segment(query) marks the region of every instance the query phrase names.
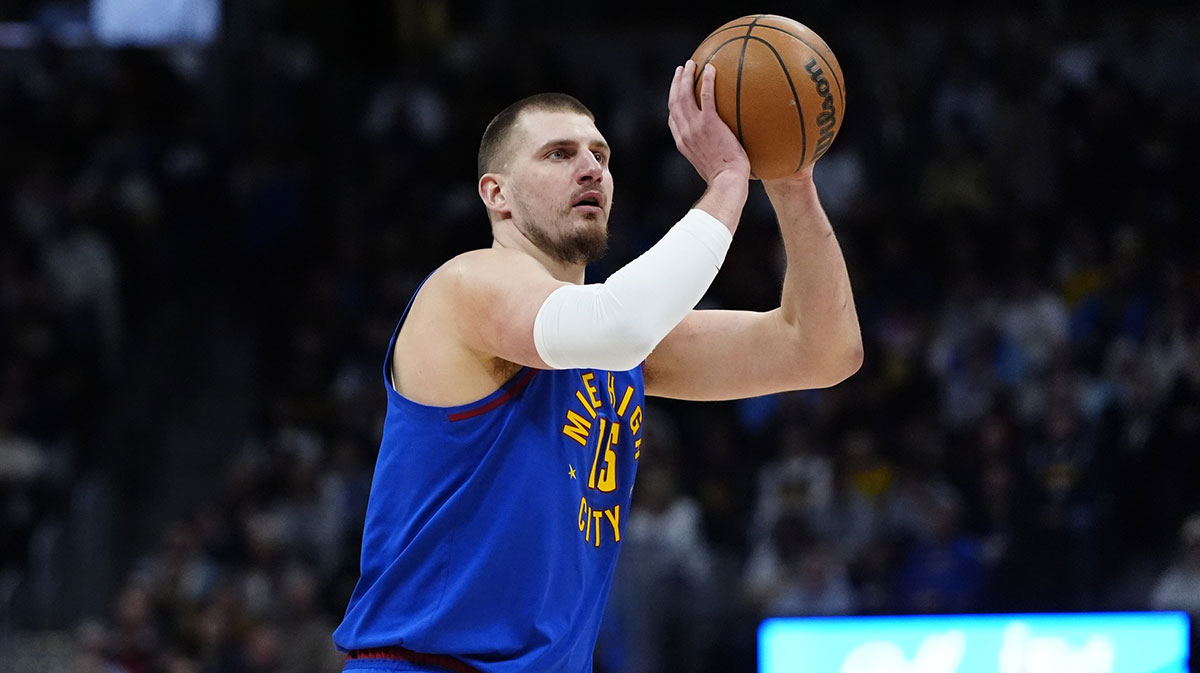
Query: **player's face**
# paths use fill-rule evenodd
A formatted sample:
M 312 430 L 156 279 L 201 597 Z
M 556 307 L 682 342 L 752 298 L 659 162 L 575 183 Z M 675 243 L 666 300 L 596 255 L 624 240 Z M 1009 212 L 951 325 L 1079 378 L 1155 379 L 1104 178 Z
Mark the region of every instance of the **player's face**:
M 595 125 L 587 116 L 574 112 L 524 112 L 514 135 L 512 162 L 508 169 L 513 222 L 522 233 L 541 250 L 559 261 L 570 263 L 586 263 L 601 257 L 607 244 L 607 225 L 612 199 L 613 182 L 609 167 L 609 147 Z

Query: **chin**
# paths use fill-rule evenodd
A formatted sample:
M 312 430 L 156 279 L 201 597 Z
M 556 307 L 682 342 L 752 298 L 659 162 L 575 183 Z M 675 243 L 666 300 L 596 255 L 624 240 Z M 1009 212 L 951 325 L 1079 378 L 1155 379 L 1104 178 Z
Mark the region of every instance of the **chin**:
M 560 259 L 574 263 L 591 263 L 601 258 L 607 250 L 608 234 L 606 224 L 603 219 L 597 219 L 595 225 L 579 231 L 574 235 L 561 240 L 559 245 Z

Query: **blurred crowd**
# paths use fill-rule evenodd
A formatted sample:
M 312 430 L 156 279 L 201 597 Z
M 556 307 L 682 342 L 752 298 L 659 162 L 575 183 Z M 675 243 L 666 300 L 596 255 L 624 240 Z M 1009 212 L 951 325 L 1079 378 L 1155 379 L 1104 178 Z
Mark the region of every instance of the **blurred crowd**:
M 725 16 L 700 14 L 679 25 L 639 21 L 632 10 L 591 26 L 519 3 L 371 3 L 354 19 L 304 3 L 260 2 L 214 47 L 147 51 L 38 47 L 0 52 L 0 493 L 0 640 L 27 629 L 69 630 L 78 673 L 307 673 L 340 670 L 330 637 L 357 577 L 358 543 L 385 401 L 381 371 L 387 339 L 416 284 L 445 258 L 491 241 L 475 188 L 474 154 L 485 123 L 507 103 L 539 90 L 566 90 L 592 108 L 612 147 L 616 197 L 609 257 L 588 272 L 600 279 L 654 242 L 703 189 L 665 128 L 668 75 Z M 1200 16 L 1184 8 L 1066 10 L 1057 5 L 905 15 L 882 8 L 848 17 L 820 2 L 804 20 L 832 45 L 848 83 L 843 131 L 815 170 L 818 187 L 848 259 L 867 347 L 864 369 L 837 388 L 708 405 L 653 399 L 619 574 L 595 657 L 601 673 L 751 670 L 755 627 L 764 616 L 1175 608 L 1200 610 L 1200 328 Z M 756 186 L 729 258 L 703 306 L 764 310 L 778 301 L 782 254 L 769 205 Z M 96 580 L 71 584 L 71 610 L 32 580 L 49 567 Z

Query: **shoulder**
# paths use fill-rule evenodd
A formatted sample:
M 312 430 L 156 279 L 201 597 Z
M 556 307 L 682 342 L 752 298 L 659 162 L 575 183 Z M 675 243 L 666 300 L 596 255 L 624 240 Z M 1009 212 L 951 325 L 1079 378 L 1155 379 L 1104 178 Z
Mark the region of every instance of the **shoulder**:
M 485 248 L 464 252 L 449 260 L 438 269 L 436 273 L 460 274 L 465 273 L 484 272 L 500 268 L 523 268 L 536 269 L 548 274 L 549 272 L 534 258 L 523 252 L 507 248 Z
M 474 322 L 483 315 L 499 313 L 511 318 L 515 311 L 530 302 L 536 303 L 535 310 L 549 293 L 564 283 L 558 280 L 536 259 L 521 251 L 501 248 L 489 248 L 465 252 L 449 260 L 435 271 L 427 282 L 429 290 L 426 294 L 437 301 L 457 308 Z
M 549 272 L 536 260 L 523 252 L 502 248 L 488 248 L 469 251 L 458 255 L 446 262 L 431 274 L 428 283 L 452 291 L 495 288 L 498 282 L 504 279 L 530 275 L 541 276 L 550 276 Z

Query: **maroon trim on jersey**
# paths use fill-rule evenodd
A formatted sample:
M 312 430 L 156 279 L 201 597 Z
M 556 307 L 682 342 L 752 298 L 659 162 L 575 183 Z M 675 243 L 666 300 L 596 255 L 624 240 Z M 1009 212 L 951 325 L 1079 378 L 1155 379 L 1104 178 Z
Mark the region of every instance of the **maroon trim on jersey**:
M 401 647 L 395 646 L 363 649 L 350 651 L 346 656 L 346 660 L 379 659 L 401 661 L 424 666 L 434 666 L 442 668 L 453 673 L 481 673 L 476 669 L 450 656 L 419 653 Z
M 452 422 L 464 420 L 484 414 L 502 405 L 518 395 L 528 384 L 538 370 L 530 368 L 498 396 L 486 403 L 470 409 L 449 414 L 447 419 Z

